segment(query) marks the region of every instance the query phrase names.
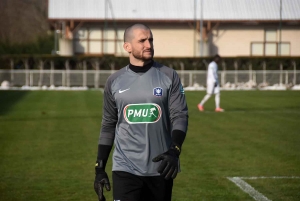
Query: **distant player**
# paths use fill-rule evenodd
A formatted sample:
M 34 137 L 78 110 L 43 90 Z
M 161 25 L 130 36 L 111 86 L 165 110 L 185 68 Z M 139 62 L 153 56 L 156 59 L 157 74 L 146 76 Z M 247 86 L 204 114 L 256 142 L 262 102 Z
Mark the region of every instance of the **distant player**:
M 211 97 L 212 94 L 215 94 L 215 104 L 216 106 L 215 111 L 218 112 L 222 112 L 225 110 L 220 107 L 220 91 L 218 77 L 218 65 L 221 59 L 221 58 L 218 54 L 214 56 L 213 61 L 209 64 L 207 74 L 207 93 L 200 103 L 199 102 L 198 107 L 199 111 L 204 111 L 204 107 L 203 106 L 207 100 Z
M 94 187 L 100 201 L 106 200 L 103 194 L 104 187 L 110 191 L 110 183 L 105 168 L 108 159 L 114 143 L 114 149 L 112 158 L 113 164 L 112 170 L 113 186 L 113 200 L 124 201 L 171 201 L 173 181 L 180 170 L 179 161 L 179 156 L 181 152 L 181 147 L 184 141 L 186 135 L 188 122 L 188 110 L 183 88 L 178 75 L 175 70 L 158 63 L 153 60 L 154 51 L 153 44 L 153 37 L 150 28 L 142 24 L 135 24 L 126 29 L 124 35 L 124 48 L 129 54 L 129 58 L 130 64 L 126 66 L 110 76 L 105 84 L 103 113 L 96 165 L 95 169 L 96 175 L 94 183 Z

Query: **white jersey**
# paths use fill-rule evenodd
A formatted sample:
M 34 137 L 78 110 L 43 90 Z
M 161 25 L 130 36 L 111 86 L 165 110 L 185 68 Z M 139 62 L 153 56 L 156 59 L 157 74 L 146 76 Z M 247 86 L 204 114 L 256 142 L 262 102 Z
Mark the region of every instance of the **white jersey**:
M 207 77 L 207 84 L 218 83 L 218 66 L 216 62 L 214 61 L 213 61 L 209 64 L 208 68 Z
M 218 66 L 216 62 L 214 61 L 213 61 L 209 64 L 208 68 L 207 77 L 207 93 L 210 94 L 218 94 L 220 91 L 218 81 Z

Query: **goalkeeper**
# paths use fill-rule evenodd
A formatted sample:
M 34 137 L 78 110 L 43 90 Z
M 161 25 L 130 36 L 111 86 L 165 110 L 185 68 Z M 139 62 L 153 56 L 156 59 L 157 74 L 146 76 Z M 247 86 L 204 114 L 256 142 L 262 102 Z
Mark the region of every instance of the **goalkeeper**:
M 94 188 L 100 201 L 106 200 L 102 191 L 111 190 L 110 180 L 107 174 L 106 164 L 114 143 L 114 149 L 112 157 L 113 167 L 112 166 L 113 199 L 123 201 L 171 201 L 173 182 L 178 172 L 180 172 L 179 159 L 182 145 L 186 136 L 188 121 L 188 111 L 183 88 L 178 74 L 172 69 L 154 61 L 153 35 L 149 27 L 142 24 L 134 24 L 126 29 L 124 35 L 124 48 L 129 54 L 129 64 L 110 76 L 105 85 L 104 93 L 103 112 L 95 172 Z

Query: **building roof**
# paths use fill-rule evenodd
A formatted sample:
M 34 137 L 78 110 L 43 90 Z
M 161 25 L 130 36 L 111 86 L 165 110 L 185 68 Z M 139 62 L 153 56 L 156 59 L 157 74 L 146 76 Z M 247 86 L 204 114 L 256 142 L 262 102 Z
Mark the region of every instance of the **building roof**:
M 208 21 L 276 21 L 281 19 L 291 21 L 300 20 L 300 0 L 83 0 L 48 0 L 49 4 L 48 9 L 48 18 L 51 20 L 57 20 L 61 19 L 66 20 L 136 20 L 165 20 L 170 21 L 174 20 L 185 21 L 190 21 L 202 19 Z M 280 2 L 282 2 L 282 7 L 281 18 L 280 16 Z

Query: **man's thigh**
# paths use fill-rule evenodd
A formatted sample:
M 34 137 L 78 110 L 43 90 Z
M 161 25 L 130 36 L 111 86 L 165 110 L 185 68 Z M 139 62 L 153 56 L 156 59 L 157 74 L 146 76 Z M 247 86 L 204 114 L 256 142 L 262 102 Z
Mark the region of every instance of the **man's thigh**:
M 215 89 L 214 83 L 207 83 L 207 87 L 206 88 L 207 94 L 214 94 L 214 87 Z
M 213 93 L 216 94 L 220 93 L 220 89 L 219 85 L 215 87 L 214 88 Z
M 143 181 L 137 176 L 126 172 L 118 171 L 113 171 L 112 175 L 113 181 L 113 198 L 114 200 L 127 201 L 139 201 L 140 198 L 142 193 Z
M 157 176 L 153 177 L 145 177 L 144 180 L 145 185 L 146 185 L 142 192 L 142 199 L 140 200 L 147 201 L 171 201 L 172 194 L 173 180 L 173 179 L 166 180 L 162 177 L 160 176 Z
M 146 177 L 138 176 L 125 172 L 117 171 L 113 171 L 113 194 L 114 200 L 127 201 L 154 201 L 152 200 L 159 201 L 171 201 L 172 190 L 173 184 L 173 180 L 166 180 L 162 177 L 158 176 L 152 177 Z
M 220 88 L 218 84 L 215 88 L 215 83 L 207 83 L 207 91 L 206 89 L 208 95 L 209 94 L 215 94 L 220 93 Z

